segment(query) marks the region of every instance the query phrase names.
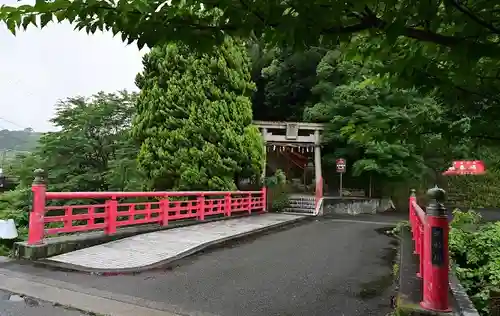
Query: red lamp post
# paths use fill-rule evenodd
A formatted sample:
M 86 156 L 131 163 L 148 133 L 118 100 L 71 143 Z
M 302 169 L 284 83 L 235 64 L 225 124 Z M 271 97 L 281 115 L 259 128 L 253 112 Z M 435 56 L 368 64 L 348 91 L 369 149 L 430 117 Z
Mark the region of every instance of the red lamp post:
M 448 244 L 449 230 L 448 215 L 443 203 L 445 199 L 445 191 L 437 187 L 430 189 L 427 193 L 431 201 L 426 209 L 426 218 L 423 229 L 423 259 L 423 300 L 420 305 L 426 309 L 441 312 L 451 312 L 448 299 L 449 265 L 449 248 Z M 479 175 L 485 173 L 485 166 L 483 161 L 478 160 L 460 161 L 454 161 L 452 166 L 442 174 L 446 176 L 457 175 Z

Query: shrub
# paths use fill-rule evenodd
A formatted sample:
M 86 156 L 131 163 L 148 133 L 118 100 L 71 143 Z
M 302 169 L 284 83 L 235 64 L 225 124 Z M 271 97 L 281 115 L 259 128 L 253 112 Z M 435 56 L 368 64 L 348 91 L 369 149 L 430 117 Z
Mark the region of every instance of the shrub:
M 289 202 L 288 195 L 290 190 L 286 178 L 286 176 L 282 170 L 277 169 L 274 175 L 270 177 L 266 178 L 266 185 L 268 188 L 268 206 L 270 205 L 269 209 L 274 212 L 280 212 L 289 207 L 290 203 Z
M 17 240 L 22 240 L 26 239 L 28 231 L 29 215 L 29 207 L 31 199 L 30 188 L 26 188 L 24 189 L 19 189 L 12 191 L 8 191 L 4 193 L 0 194 L 0 219 L 4 220 L 7 219 L 12 219 L 15 221 L 19 236 Z M 10 240 L 4 240 L 0 239 L 0 255 L 8 255 L 14 241 Z
M 452 258 L 455 264 L 455 271 L 462 284 L 466 290 L 472 301 L 481 315 L 490 315 L 489 305 L 491 292 L 496 291 L 500 288 L 500 223 L 482 223 L 480 215 L 472 211 L 467 212 L 453 211 L 454 217 L 451 225 L 449 246 Z

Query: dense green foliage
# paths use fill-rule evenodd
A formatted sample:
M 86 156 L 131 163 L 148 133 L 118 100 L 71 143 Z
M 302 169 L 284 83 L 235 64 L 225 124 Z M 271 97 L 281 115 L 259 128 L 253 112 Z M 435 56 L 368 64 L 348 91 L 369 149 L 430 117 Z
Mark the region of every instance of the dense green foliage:
M 290 190 L 285 173 L 281 169 L 277 169 L 273 175 L 266 178 L 266 182 L 265 183 L 268 190 L 267 196 L 268 210 L 275 212 L 281 212 L 290 206 L 290 202 L 288 196 Z
M 500 148 L 497 146 L 488 146 L 480 145 L 475 147 L 475 157 L 484 161 L 487 168 L 487 173 L 480 176 L 471 176 L 451 177 L 447 179 L 447 183 L 449 194 L 449 200 L 454 206 L 466 209 L 489 208 L 495 208 L 499 206 L 500 188 L 499 182 L 500 176 Z
M 252 107 L 250 98 L 255 85 L 250 81 L 250 64 L 245 47 L 233 39 L 227 39 L 224 44 L 208 53 L 201 54 L 180 43 L 173 43 L 153 49 L 144 59 L 144 72 L 138 76 L 136 82 L 141 91 L 137 104 L 137 114 L 134 121 L 134 136 L 142 146 L 138 158 L 139 165 L 144 171 L 155 190 L 173 189 L 178 190 L 235 190 L 238 179 L 251 178 L 257 181 L 263 167 L 263 143 L 258 129 L 252 125 Z
M 499 206 L 500 152 L 500 75 L 500 5 L 493 1 L 356 1 L 212 1 L 74 0 L 37 0 L 35 5 L 0 6 L 0 18 L 13 33 L 32 24 L 43 27 L 53 20 L 67 20 L 90 33 L 105 29 L 122 36 L 123 41 L 154 47 L 144 60 L 144 72 L 136 79 L 141 92 L 137 102 L 132 141 L 127 135 L 133 110 L 129 107 L 116 122 L 100 119 L 105 111 L 97 107 L 86 110 L 69 101 L 76 109 L 60 111 L 57 115 L 78 117 L 73 126 L 64 119 L 57 122 L 65 126 L 60 133 L 43 136 L 38 150 L 10 169 L 21 180 L 20 189 L 3 196 L 10 209 L 24 209 L 28 201 L 26 188 L 31 176 L 27 170 L 41 166 L 49 169 L 53 188 L 72 190 L 127 189 L 148 186 L 157 189 L 232 189 L 240 178 L 257 177 L 260 173 L 263 153 L 259 134 L 251 125 L 253 106 L 254 120 L 304 120 L 326 123 L 324 165 L 327 170 L 339 156 L 347 158 L 349 175 L 359 176 L 364 183 L 373 178 L 378 188 L 398 189 L 406 206 L 409 186 L 424 187 L 445 182 L 440 174 L 454 159 L 485 159 L 489 174 L 482 177 L 462 177 L 445 181 L 462 198 L 464 206 L 485 207 Z M 498 240 L 500 233 L 497 225 L 478 226 L 458 213 L 452 231 L 452 250 L 459 267 L 457 271 L 480 310 L 485 313 L 489 290 L 498 286 Z M 243 48 L 228 37 L 245 39 L 249 45 L 250 66 Z M 95 134 L 93 126 L 99 131 L 108 131 L 121 122 L 119 132 Z M 117 107 L 117 103 L 101 96 L 102 103 Z M 25 221 L 25 214 L 19 214 L 19 221 Z M 89 116 L 89 124 L 80 120 Z M 276 190 L 281 199 L 283 190 Z
M 467 158 L 473 151 L 472 144 L 479 139 L 500 139 L 496 136 L 498 93 L 499 82 L 496 72 L 500 50 L 497 44 L 499 15 L 497 5 L 487 1 L 468 3 L 433 1 L 424 3 L 365 1 L 289 2 L 271 3 L 263 1 L 228 1 L 216 4 L 209 1 L 172 1 L 167 4 L 160 1 L 122 0 L 118 1 L 96 0 L 91 2 L 62 0 L 48 1 L 38 0 L 34 6 L 2 7 L 0 17 L 14 33 L 19 26 L 25 28 L 30 24 L 46 25 L 53 19 L 69 21 L 91 33 L 103 28 L 121 34 L 124 41 L 137 41 L 140 47 L 145 44 L 151 46 L 177 40 L 190 44 L 190 48 L 212 47 L 213 42 L 222 43 L 228 34 L 251 39 L 252 77 L 259 88 L 253 98 L 255 119 L 299 119 L 306 107 L 337 103 L 340 98 L 354 94 L 341 102 L 392 102 L 392 112 L 376 111 L 375 104 L 369 109 L 370 115 L 352 117 L 349 122 L 337 117 L 331 128 L 344 124 L 341 139 L 347 146 L 336 146 L 335 156 L 344 150 L 355 164 L 355 174 L 372 173 L 388 178 L 403 178 L 413 173 L 419 177 L 429 174 L 434 178 L 449 163 L 450 157 Z M 362 67 L 369 78 L 361 78 L 352 71 L 347 73 L 350 77 L 345 83 L 335 76 L 336 61 L 326 60 L 339 53 L 350 68 L 357 62 L 368 62 L 369 67 Z M 400 133 L 411 138 L 400 144 L 393 140 L 385 139 L 386 135 L 396 136 Z M 308 120 L 321 121 L 317 111 L 309 111 Z M 352 107 L 345 110 L 343 116 L 362 112 Z M 381 120 L 382 125 L 368 126 L 371 119 Z M 411 116 L 404 113 L 409 102 L 412 109 Z M 343 95 L 328 96 L 334 89 Z M 388 122 L 393 119 L 398 120 L 397 128 Z M 432 115 L 426 119 L 422 114 L 429 110 Z M 303 51 L 293 50 L 298 47 L 307 48 Z M 310 88 L 319 83 L 316 92 Z M 337 110 L 330 106 L 330 114 Z M 148 170 L 159 170 L 149 165 Z M 144 161 L 153 161 L 152 155 Z
M 464 287 L 481 315 L 490 315 L 489 304 L 489 300 L 492 292 L 497 292 L 500 288 L 500 223 L 482 223 L 480 215 L 474 212 L 463 212 L 455 211 L 450 233 L 450 251 L 455 264 L 455 270 Z
M 123 40 L 129 42 L 137 41 L 138 47 L 160 45 L 169 41 L 180 40 L 197 48 L 210 48 L 214 42 L 222 43 L 227 35 L 256 39 L 261 44 L 282 47 L 305 48 L 317 47 L 333 49 L 340 43 L 354 46 L 350 50 L 351 58 L 370 58 L 384 62 L 384 70 L 398 76 L 397 85 L 415 86 L 432 91 L 439 86 L 435 94 L 446 102 L 446 114 L 451 121 L 466 121 L 475 123 L 468 128 L 469 136 L 481 139 L 500 139 L 500 135 L 491 135 L 494 127 L 498 125 L 499 85 L 500 45 L 498 39 L 500 32 L 500 6 L 493 1 L 464 2 L 433 0 L 424 3 L 398 0 L 388 1 L 359 0 L 355 1 L 298 1 L 272 2 L 260 0 L 246 1 L 239 0 L 219 2 L 196 0 L 168 1 L 118 0 L 69 1 L 65 0 L 37 0 L 35 5 L 0 6 L 0 18 L 14 34 L 18 28 L 26 28 L 31 24 L 43 27 L 52 21 L 69 21 L 78 28 L 94 34 L 99 29 L 121 34 Z M 456 137 L 463 137 L 464 124 L 460 124 Z
M 311 49 L 304 52 L 295 52 L 290 49 L 275 49 L 268 52 L 264 51 L 260 55 L 254 56 L 254 68 L 258 68 L 258 73 L 259 77 L 253 79 L 259 84 L 261 84 L 260 89 L 254 95 L 254 118 L 258 120 L 281 121 L 302 121 L 303 111 L 313 100 L 312 89 L 317 82 L 316 69 L 318 64 L 326 52 L 324 49 Z M 273 59 L 268 57 L 273 55 Z
M 394 180 L 398 180 L 421 174 L 425 167 L 422 153 L 424 149 L 420 144 L 425 144 L 428 139 L 427 131 L 430 125 L 439 121 L 442 114 L 442 109 L 433 98 L 422 95 L 414 89 L 401 89 L 393 86 L 389 77 L 377 76 L 369 63 L 361 64 L 339 60 L 337 52 L 333 51 L 327 54 L 318 66 L 319 83 L 313 90 L 318 96 L 319 102 L 305 111 L 305 118 L 312 121 L 328 123 L 324 138 L 326 145 L 336 149 L 331 154 L 331 161 L 340 156 L 346 157 L 353 162 L 352 171 L 355 176 L 368 172 Z
M 135 94 L 122 92 L 115 94 L 100 93 L 89 99 L 81 98 L 71 98 L 58 104 L 53 124 L 60 128 L 60 131 L 46 133 L 40 140 L 39 150 L 35 153 L 40 159 L 40 168 L 49 171 L 48 180 L 53 190 L 64 191 L 121 190 L 129 187 L 129 183 L 123 183 L 118 175 L 130 172 L 135 172 L 135 166 L 129 169 L 123 165 L 123 159 L 134 161 L 137 148 L 130 144 L 130 131 L 131 121 L 134 111 Z M 28 179 L 21 178 L 22 183 L 31 183 L 32 174 Z M 120 167 L 116 166 L 116 159 L 120 159 Z M 128 152 L 122 152 L 129 148 Z M 61 168 L 62 164 L 66 168 Z
M 30 186 L 33 179 L 33 169 L 40 168 L 47 170 L 50 189 L 59 191 L 112 190 L 121 190 L 133 185 L 133 180 L 125 183 L 121 180 L 123 173 L 130 173 L 127 179 L 134 179 L 131 175 L 136 173 L 136 168 L 132 166 L 123 170 L 115 166 L 125 164 L 124 160 L 133 163 L 137 148 L 130 144 L 129 130 L 134 109 L 135 95 L 125 92 L 113 94 L 100 93 L 89 98 L 69 98 L 57 104 L 56 115 L 51 121 L 58 128 L 57 132 L 47 132 L 40 138 L 38 146 L 32 153 L 18 155 L 5 169 L 6 174 L 17 177 L 19 184 L 19 190 L 2 194 L 2 199 L 6 204 L 0 203 L 0 210 L 22 209 L 27 210 L 29 199 L 24 199 L 22 207 L 16 204 L 17 198 L 12 198 Z
M 0 194 L 0 218 L 14 218 L 19 229 L 21 238 L 25 237 L 31 199 L 30 188 L 33 178 L 33 170 L 37 168 L 45 169 L 48 173 L 48 189 L 55 191 L 93 191 L 140 190 L 144 179 L 136 166 L 136 157 L 138 149 L 129 136 L 134 109 L 136 95 L 125 91 L 111 94 L 101 92 L 89 98 L 80 97 L 67 99 L 58 103 L 55 116 L 51 121 L 59 131 L 46 133 L 40 138 L 38 146 L 32 153 L 18 155 L 5 169 L 6 173 L 19 179 L 17 189 Z

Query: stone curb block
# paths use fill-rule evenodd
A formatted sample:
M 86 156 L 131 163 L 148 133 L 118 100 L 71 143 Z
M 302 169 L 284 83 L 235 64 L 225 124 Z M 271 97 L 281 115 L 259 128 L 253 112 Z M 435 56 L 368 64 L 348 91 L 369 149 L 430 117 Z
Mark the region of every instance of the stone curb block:
M 450 269 L 449 279 L 449 283 L 455 302 L 456 306 L 458 307 L 458 311 L 453 315 L 460 316 L 480 316 L 478 312 L 471 301 L 465 290 L 459 281 L 456 275 Z

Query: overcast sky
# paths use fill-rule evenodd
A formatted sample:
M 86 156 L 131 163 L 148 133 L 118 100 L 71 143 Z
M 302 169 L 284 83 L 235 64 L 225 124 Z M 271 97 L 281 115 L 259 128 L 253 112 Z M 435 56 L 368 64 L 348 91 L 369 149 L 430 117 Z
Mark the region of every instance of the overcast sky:
M 145 50 L 140 52 L 135 45 L 126 46 L 119 37 L 113 38 L 112 33 L 97 33 L 93 35 L 74 31 L 70 24 L 50 24 L 42 30 L 30 26 L 27 31 L 20 31 L 15 37 L 8 31 L 5 25 L 0 22 L 0 129 L 18 129 L 31 126 L 36 131 L 46 131 L 54 129 L 48 121 L 54 115 L 54 106 L 57 100 L 76 95 L 89 96 L 99 91 L 111 92 L 122 89 L 137 90 L 134 83 L 135 76 L 142 68 L 141 60 Z M 18 4 L 17 0 L 0 0 L 0 4 Z

